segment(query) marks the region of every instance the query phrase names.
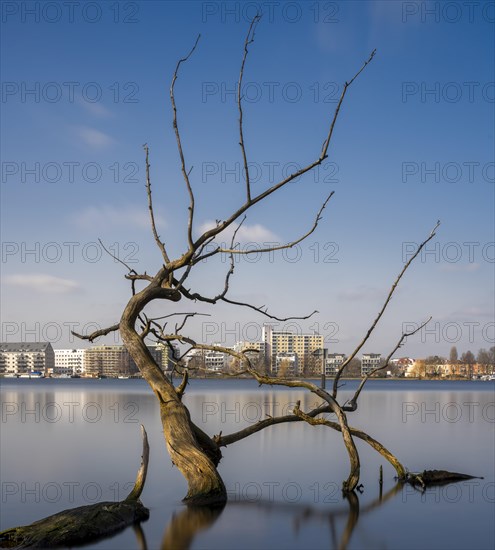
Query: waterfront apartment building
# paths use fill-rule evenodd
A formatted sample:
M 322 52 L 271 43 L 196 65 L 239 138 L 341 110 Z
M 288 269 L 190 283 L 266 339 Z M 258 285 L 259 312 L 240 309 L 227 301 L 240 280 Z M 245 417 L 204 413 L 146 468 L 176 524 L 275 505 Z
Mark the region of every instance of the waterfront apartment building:
M 332 353 L 327 356 L 325 362 L 325 376 L 335 376 L 337 372 L 340 367 L 344 362 L 346 358 L 345 354 L 336 353 Z
M 104 376 L 108 377 L 129 376 L 133 376 L 139 374 L 139 370 L 124 345 L 102 345 L 89 348 L 85 351 L 85 365 L 86 375 L 93 377 Z M 162 350 L 154 346 L 148 346 L 150 353 L 158 364 L 162 365 Z
M 85 349 L 54 349 L 54 356 L 55 362 L 53 372 L 54 375 L 66 375 L 70 376 L 74 375 L 83 376 L 85 375 Z
M 371 371 L 380 366 L 381 360 L 381 354 L 373 353 L 368 354 L 363 354 L 361 360 L 361 375 L 364 376 L 368 374 Z
M 217 373 L 223 372 L 229 364 L 231 356 L 223 352 L 212 350 L 198 349 L 194 349 L 186 354 L 187 367 L 192 370 L 197 369 L 197 374 L 200 375 L 206 372 Z M 221 344 L 212 344 L 216 346 Z
M 0 343 L 0 374 L 13 376 L 27 374 L 33 372 L 40 372 L 46 376 L 53 372 L 54 364 L 54 351 L 50 342 L 15 342 L 11 343 Z
M 226 366 L 228 361 L 229 357 L 228 355 L 222 352 L 209 350 L 205 350 L 204 357 L 204 365 L 206 370 L 212 372 L 222 372 Z
M 322 371 L 322 367 L 324 343 L 324 337 L 317 334 L 302 334 L 284 331 L 275 331 L 271 325 L 264 325 L 263 330 L 263 341 L 266 346 L 266 353 L 268 360 L 270 372 L 275 375 L 277 368 L 276 356 L 283 353 L 296 354 L 298 360 L 297 375 L 309 375 L 311 376 L 320 375 Z
M 127 349 L 121 345 L 102 345 L 92 347 L 87 349 L 85 355 L 85 360 L 86 374 L 91 377 L 105 376 L 108 377 L 129 376 L 137 373 L 137 368 L 132 369 L 130 355 Z

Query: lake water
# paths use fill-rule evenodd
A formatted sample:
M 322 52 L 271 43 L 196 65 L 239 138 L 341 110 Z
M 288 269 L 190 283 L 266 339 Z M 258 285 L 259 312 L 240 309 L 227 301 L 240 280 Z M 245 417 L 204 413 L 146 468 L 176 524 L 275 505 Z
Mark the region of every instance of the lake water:
M 148 478 L 141 499 L 150 510 L 150 519 L 137 530 L 131 528 L 88 547 L 106 549 L 171 548 L 237 549 L 322 548 L 376 549 L 493 549 L 495 545 L 495 385 L 491 382 L 369 381 L 361 396 L 359 410 L 348 415 L 350 425 L 365 430 L 392 451 L 409 470 L 446 469 L 484 477 L 421 492 L 395 485 L 393 468 L 364 442 L 356 440 L 361 459 L 364 492 L 351 502 L 342 498 L 340 487 L 348 472 L 347 456 L 340 434 L 325 427 L 313 427 L 302 423 L 274 426 L 224 449 L 219 469 L 229 493 L 229 502 L 222 511 L 190 511 L 180 503 L 187 491 L 185 480 L 172 465 L 164 444 L 156 399 L 143 380 L 46 380 L 1 380 L 2 405 L 0 463 L 2 495 L 0 529 L 26 524 L 64 509 L 106 500 L 123 500 L 133 483 L 141 455 L 140 422 L 147 428 L 151 451 Z M 250 380 L 192 380 L 184 398 L 195 421 L 210 434 L 234 432 L 266 416 L 288 413 L 298 399 L 305 411 L 320 403 L 313 395 L 295 389 L 260 387 Z M 349 396 L 358 381 L 346 381 L 340 394 Z M 378 477 L 380 464 L 384 471 L 383 495 L 380 501 Z

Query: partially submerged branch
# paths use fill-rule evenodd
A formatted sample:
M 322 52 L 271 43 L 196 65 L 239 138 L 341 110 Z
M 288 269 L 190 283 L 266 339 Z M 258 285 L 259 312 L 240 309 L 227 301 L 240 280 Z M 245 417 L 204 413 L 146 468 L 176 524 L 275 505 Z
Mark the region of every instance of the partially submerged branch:
M 428 487 L 439 486 L 471 479 L 483 479 L 476 476 L 442 470 L 425 470 L 421 473 L 408 473 L 407 476 L 406 481 L 413 486 L 419 485 L 423 491 Z
M 384 457 L 393 466 L 397 473 L 398 478 L 402 480 L 406 478 L 406 470 L 404 467 L 394 455 L 379 442 L 364 432 L 351 427 L 349 427 L 349 431 L 353 436 L 363 440 L 366 442 Z M 315 418 L 303 412 L 300 408 L 300 402 L 298 401 L 293 411 L 296 416 L 302 420 L 313 426 L 322 425 L 326 426 L 338 431 L 342 431 L 340 425 L 325 419 L 319 418 Z
M 135 483 L 133 488 L 125 500 L 128 501 L 133 501 L 138 500 L 143 490 L 145 485 L 148 467 L 149 459 L 149 445 L 146 431 L 143 425 L 141 423 L 141 429 L 143 444 L 143 449 L 141 459 L 141 464 L 137 474 Z
M 8 529 L 0 533 L 0 547 L 35 548 L 70 547 L 88 543 L 112 535 L 128 526 L 149 519 L 149 510 L 143 506 L 139 498 L 145 483 L 149 457 L 149 448 L 146 431 L 141 425 L 143 444 L 142 461 L 137 476 L 134 488 L 125 500 L 118 502 L 105 502 L 69 509 L 45 518 L 29 525 Z

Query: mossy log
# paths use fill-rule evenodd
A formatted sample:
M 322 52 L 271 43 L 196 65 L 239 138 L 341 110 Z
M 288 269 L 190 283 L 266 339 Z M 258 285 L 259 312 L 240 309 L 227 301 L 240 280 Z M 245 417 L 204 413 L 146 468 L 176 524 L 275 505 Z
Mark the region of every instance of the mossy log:
M 7 548 L 51 548 L 81 545 L 112 535 L 131 525 L 149 519 L 149 511 L 139 499 L 145 483 L 149 458 L 149 446 L 146 431 L 142 425 L 143 451 L 141 463 L 134 487 L 125 500 L 118 502 L 105 502 L 69 509 L 37 521 L 29 525 L 12 528 L 0 533 L 0 547 Z

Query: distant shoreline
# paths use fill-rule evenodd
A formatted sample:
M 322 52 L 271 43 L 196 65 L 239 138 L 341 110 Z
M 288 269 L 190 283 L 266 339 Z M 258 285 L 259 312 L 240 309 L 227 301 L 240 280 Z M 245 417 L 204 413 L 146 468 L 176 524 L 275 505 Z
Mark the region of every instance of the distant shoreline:
M 139 376 L 131 377 L 123 379 L 116 377 L 109 377 L 101 378 L 80 376 L 76 378 L 55 376 L 42 377 L 38 376 L 6 376 L 0 373 L 0 380 L 62 380 L 66 381 L 81 380 L 85 381 L 92 380 L 96 381 L 105 380 L 144 380 L 144 378 Z M 490 381 L 479 379 L 471 379 L 464 377 L 435 377 L 427 378 L 423 377 L 419 378 L 413 377 L 375 377 L 367 379 L 370 381 L 385 381 L 392 382 L 415 381 L 413 382 L 422 381 L 428 382 L 435 381 L 448 382 L 457 381 L 461 382 L 472 381 Z M 189 380 L 254 380 L 254 377 L 238 376 L 222 376 L 217 376 L 197 377 L 191 376 Z M 305 377 L 301 378 L 291 378 L 288 380 L 309 380 L 321 383 L 322 377 Z M 362 377 L 343 377 L 339 379 L 348 381 L 357 380 L 362 380 Z M 328 386 L 333 383 L 334 378 L 326 377 L 325 381 Z M 174 380 L 181 380 L 181 376 L 174 376 Z

